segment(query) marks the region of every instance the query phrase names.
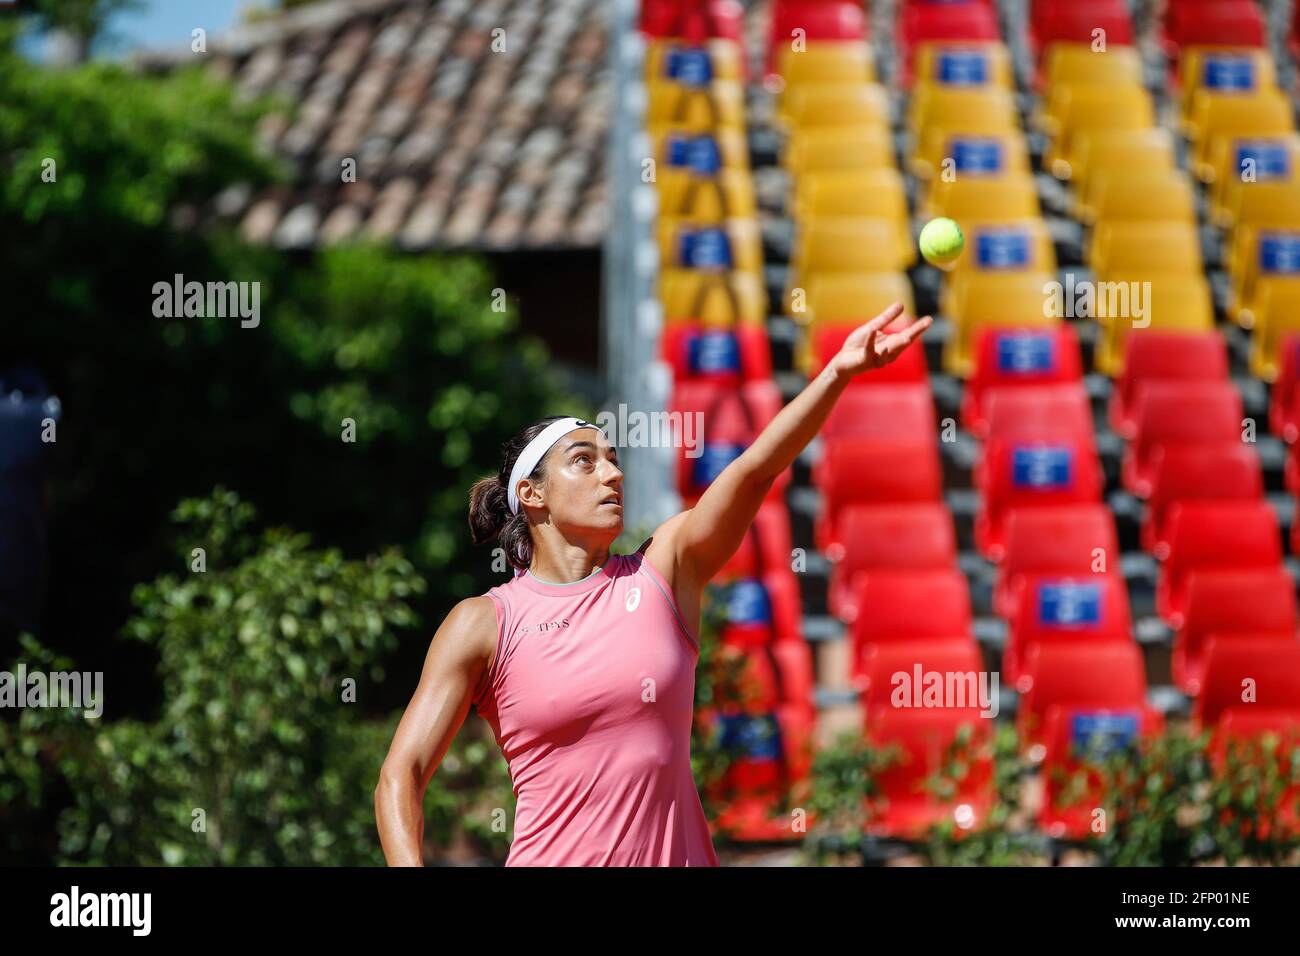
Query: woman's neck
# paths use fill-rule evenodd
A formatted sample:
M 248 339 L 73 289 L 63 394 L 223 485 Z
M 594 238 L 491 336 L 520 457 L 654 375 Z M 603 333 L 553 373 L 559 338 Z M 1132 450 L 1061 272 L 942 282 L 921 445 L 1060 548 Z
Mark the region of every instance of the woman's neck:
M 539 549 L 535 552 L 528 571 L 535 577 L 547 582 L 560 584 L 577 582 L 589 576 L 607 562 L 610 556 L 608 545 L 602 546 L 597 551 L 590 551 L 576 545 L 564 545 L 558 552 L 553 549 Z

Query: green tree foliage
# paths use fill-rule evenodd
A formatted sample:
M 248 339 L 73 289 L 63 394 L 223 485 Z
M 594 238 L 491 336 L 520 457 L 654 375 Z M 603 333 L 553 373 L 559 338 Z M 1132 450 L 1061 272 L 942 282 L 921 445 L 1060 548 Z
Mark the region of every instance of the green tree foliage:
M 312 549 L 307 536 L 280 529 L 252 532 L 253 513 L 236 495 L 218 489 L 210 499 L 185 501 L 176 511 L 179 548 L 188 555 L 197 547 L 206 549 L 206 570 L 168 574 L 136 589 L 126 635 L 156 649 L 165 699 L 156 720 L 87 720 L 76 710 L 24 709 L 17 723 L 0 723 L 0 825 L 10 854 L 32 853 L 16 825 L 59 789 L 68 803 L 57 819 L 57 858 L 61 863 L 117 865 L 353 865 L 382 863 L 373 814 L 373 789 L 398 717 L 364 720 L 357 704 L 384 678 L 384 659 L 416 618 L 410 601 L 425 589 L 421 578 L 397 550 L 349 561 L 335 549 Z M 492 809 L 511 807 L 508 778 L 496 746 L 466 733 L 435 776 L 426 798 L 427 836 L 433 852 L 465 833 L 485 854 L 503 853 L 509 836 L 492 830 Z M 68 669 L 71 664 L 25 638 L 23 659 L 29 669 Z
M 595 415 L 556 379 L 542 344 L 519 333 L 516 312 L 479 261 L 464 257 L 412 256 L 372 244 L 295 254 L 247 244 L 208 213 L 214 195 L 273 184 L 281 174 L 257 144 L 255 125 L 271 104 L 240 99 L 228 86 L 196 70 L 146 77 L 107 63 L 50 72 L 0 51 L 0 280 L 11 294 L 0 338 L 0 362 L 31 361 L 63 402 L 51 492 L 52 548 L 58 562 L 45 637 L 81 640 L 115 630 L 127 616 L 130 587 L 166 569 L 166 516 L 173 503 L 221 484 L 237 488 L 271 520 L 301 529 L 353 556 L 400 544 L 431 584 L 419 610 L 432 622 L 457 600 L 499 582 L 487 552 L 472 552 L 465 527 L 470 481 L 498 469 L 500 443 L 537 417 L 560 412 Z M 261 321 L 245 328 L 238 317 L 155 315 L 156 284 L 184 281 L 257 283 Z M 355 422 L 355 442 L 344 441 L 344 419 Z

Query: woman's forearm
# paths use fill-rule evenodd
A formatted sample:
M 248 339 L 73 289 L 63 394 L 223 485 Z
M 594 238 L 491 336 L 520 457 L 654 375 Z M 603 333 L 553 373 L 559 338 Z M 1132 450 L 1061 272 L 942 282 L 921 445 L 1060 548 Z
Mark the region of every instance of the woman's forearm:
M 375 792 L 376 820 L 382 846 L 388 866 L 423 866 L 422 845 L 424 823 L 421 791 L 413 777 L 396 777 L 381 771 L 380 780 Z
M 834 362 L 828 364 L 791 402 L 783 407 L 757 438 L 733 464 L 741 471 L 759 481 L 773 480 L 787 468 L 820 430 L 851 377 L 838 371 Z

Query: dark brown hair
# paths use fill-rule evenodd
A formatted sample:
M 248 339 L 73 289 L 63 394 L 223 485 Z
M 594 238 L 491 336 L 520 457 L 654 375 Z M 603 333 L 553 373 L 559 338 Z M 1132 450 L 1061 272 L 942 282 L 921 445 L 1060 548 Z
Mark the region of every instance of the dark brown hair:
M 508 484 L 510 475 L 516 461 L 529 442 L 554 422 L 567 416 L 550 416 L 529 425 L 503 444 L 501 469 L 497 475 L 483 478 L 475 482 L 469 492 L 469 522 L 473 544 L 480 545 L 496 539 L 504 550 L 506 558 L 513 567 L 524 570 L 530 566 L 533 552 L 533 544 L 526 515 L 521 507 L 517 514 L 511 514 L 508 501 Z M 527 477 L 539 481 L 545 478 L 544 457 Z

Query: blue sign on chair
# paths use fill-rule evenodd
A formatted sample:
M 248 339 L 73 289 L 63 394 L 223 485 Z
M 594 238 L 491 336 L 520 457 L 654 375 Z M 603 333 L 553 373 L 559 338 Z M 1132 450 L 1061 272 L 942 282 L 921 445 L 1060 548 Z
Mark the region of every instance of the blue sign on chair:
M 1013 450 L 1013 483 L 1015 487 L 1039 490 L 1054 490 L 1068 487 L 1071 481 L 1072 461 L 1071 449 L 1067 447 L 1020 447 Z
M 1014 374 L 1030 374 L 1050 372 L 1055 366 L 1055 338 L 1049 333 L 1008 333 L 1000 336 L 997 341 L 997 367 L 999 372 Z
M 1139 716 L 1135 713 L 1117 713 L 1092 712 L 1075 714 L 1072 719 L 1071 732 L 1071 744 L 1081 753 L 1091 757 L 1103 759 L 1111 754 L 1125 750 L 1132 746 L 1139 733 Z
M 739 344 L 734 334 L 724 330 L 710 330 L 690 337 L 687 341 L 687 366 L 695 374 L 714 374 L 739 371 L 741 367 Z
M 1071 583 L 1043 583 L 1038 588 L 1039 608 L 1039 621 L 1042 625 L 1058 627 L 1082 627 L 1100 624 L 1101 593 L 1099 584 Z

